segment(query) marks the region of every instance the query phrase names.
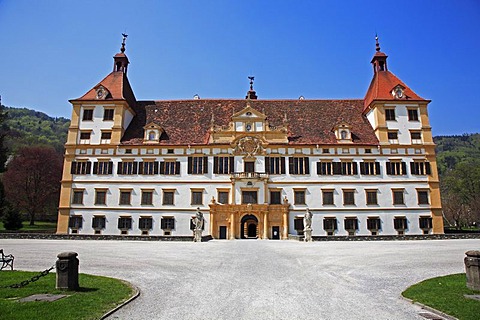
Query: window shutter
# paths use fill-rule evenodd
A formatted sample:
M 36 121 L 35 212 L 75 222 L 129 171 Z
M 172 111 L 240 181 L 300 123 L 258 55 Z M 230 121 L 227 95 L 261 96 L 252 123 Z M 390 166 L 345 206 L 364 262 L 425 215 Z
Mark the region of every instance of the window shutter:
M 293 157 L 289 157 L 289 174 L 294 174 L 294 163 L 293 159 L 294 159 Z
M 180 162 L 178 161 L 176 162 L 175 163 L 175 174 L 178 174 L 176 175 L 180 174 Z
M 130 218 L 129 218 L 125 221 L 127 221 L 126 225 L 127 223 L 127 228 L 130 229 L 132 228 L 132 219 Z
M 88 160 L 87 165 L 86 174 L 90 174 L 91 170 L 91 162 L 89 161 Z
M 160 174 L 164 174 L 165 172 L 165 162 L 160 162 L 160 165 L 159 170 Z
M 158 174 L 159 172 L 159 163 L 158 161 L 154 161 L 154 174 Z
M 165 220 L 163 217 L 161 220 L 161 229 L 165 229 Z
M 138 170 L 138 174 L 143 174 L 144 168 L 144 162 L 140 162 L 140 164 Z
M 76 173 L 77 162 L 72 162 L 71 165 L 71 172 L 69 173 L 74 174 Z
M 192 174 L 193 170 L 192 171 L 193 163 L 193 159 L 192 157 L 188 157 L 187 172 L 188 174 Z
M 294 229 L 298 231 L 303 231 L 304 229 L 303 219 L 298 219 L 298 218 L 294 220 Z
M 213 172 L 214 174 L 218 174 L 218 157 L 215 156 L 214 159 L 214 165 Z
M 431 174 L 431 166 L 429 162 L 425 162 L 425 166 L 426 174 L 429 175 Z
M 333 174 L 336 175 L 341 175 L 342 173 L 342 163 L 340 162 L 335 162 L 331 163 L 333 164 Z
M 108 174 L 112 174 L 113 172 L 113 163 L 111 160 L 108 164 Z
M 358 175 L 358 169 L 357 162 L 353 161 L 352 162 L 353 170 L 353 174 L 356 175 Z
M 271 173 L 270 162 L 270 157 L 265 157 L 265 172 L 269 174 Z
M 97 174 L 98 172 L 98 162 L 95 162 L 93 166 L 93 174 Z
M 405 162 L 402 162 L 402 175 L 406 175 L 407 171 L 407 167 Z
M 138 173 L 138 162 L 134 161 L 136 162 L 133 162 L 133 172 L 131 173 L 136 174 Z
M 308 174 L 306 175 L 310 174 L 310 168 L 309 157 L 304 157 L 304 164 L 305 170 L 305 174 Z
M 121 229 L 122 225 L 121 224 L 121 219 L 123 218 L 119 218 L 118 221 L 118 223 L 117 228 L 120 229 Z
M 203 173 L 208 173 L 208 156 L 204 156 L 203 159 Z
M 117 174 L 122 174 L 123 164 L 123 162 L 119 162 L 117 165 Z
M 234 157 L 232 156 L 233 157 L 229 157 L 229 170 L 230 172 L 228 173 L 233 173 L 234 171 Z
M 281 174 L 286 174 L 286 168 L 285 157 L 281 157 L 280 162 L 281 160 Z
M 386 162 L 386 170 L 388 175 L 391 175 L 392 172 L 391 167 L 391 162 Z
M 410 170 L 411 174 L 416 174 L 415 169 L 415 164 L 416 163 L 412 162 L 410 164 Z
M 317 168 L 317 175 L 321 175 L 321 162 L 317 162 L 317 166 L 316 164 Z
M 171 218 L 171 229 L 175 229 L 175 219 L 173 218 Z
M 375 173 L 376 175 L 380 175 L 381 170 L 380 168 L 380 164 L 379 162 L 375 162 Z
M 361 174 L 365 174 L 365 164 L 364 162 L 360 162 L 360 172 Z

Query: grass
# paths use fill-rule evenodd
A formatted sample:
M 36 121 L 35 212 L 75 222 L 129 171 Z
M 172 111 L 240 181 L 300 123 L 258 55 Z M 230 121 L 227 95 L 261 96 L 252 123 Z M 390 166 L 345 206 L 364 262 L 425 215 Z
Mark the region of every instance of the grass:
M 37 221 L 36 220 L 35 225 L 31 226 L 29 225 L 29 221 L 23 221 L 23 227 L 16 232 L 20 232 L 24 231 L 33 232 L 50 232 L 54 233 L 56 231 L 57 223 L 55 222 Z M 0 221 L 0 232 L 5 231 L 5 229 L 2 221 Z
M 480 301 L 466 298 L 463 296 L 476 294 L 480 295 L 480 291 L 475 291 L 471 290 L 466 287 L 466 274 L 454 274 L 425 280 L 410 287 L 402 293 L 404 297 L 431 307 L 462 320 L 478 320 L 480 313 Z
M 5 319 L 19 320 L 24 319 L 47 319 L 52 320 L 59 319 L 63 320 L 74 319 L 98 319 L 104 314 L 126 300 L 133 296 L 134 290 L 126 283 L 120 280 L 111 278 L 82 274 L 79 275 L 79 284 L 81 288 L 77 291 L 67 291 L 55 289 L 56 281 L 56 276 L 53 272 L 22 288 L 15 289 L 9 288 L 0 288 L 0 318 Z M 33 276 L 39 274 L 38 272 L 12 271 L 4 271 L 0 271 L 0 287 L 16 283 L 29 279 Z M 29 296 L 34 294 L 66 294 L 69 296 L 53 302 L 18 302 L 17 299 Z

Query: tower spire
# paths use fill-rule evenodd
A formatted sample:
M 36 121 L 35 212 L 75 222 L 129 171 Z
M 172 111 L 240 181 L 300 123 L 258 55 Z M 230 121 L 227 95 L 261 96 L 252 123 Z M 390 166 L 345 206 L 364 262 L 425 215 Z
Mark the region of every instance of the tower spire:
M 376 43 L 376 51 L 379 52 L 380 52 L 380 48 L 378 35 L 376 33 L 375 37 Z
M 120 48 L 122 54 L 123 53 L 125 52 L 125 48 L 126 40 L 128 36 L 126 33 L 122 33 L 123 38 L 122 41 L 121 50 Z
M 121 52 L 116 54 L 114 57 L 114 66 L 113 71 L 116 72 L 123 72 L 125 75 L 127 72 L 127 70 L 129 62 L 128 58 L 125 53 L 125 50 L 126 40 L 128 36 L 126 33 L 122 33 L 122 42 L 120 50 Z
M 248 76 L 248 78 L 250 81 L 250 89 L 247 93 L 246 99 L 257 99 L 257 96 L 255 90 L 253 89 L 254 77 L 255 76 Z
M 382 71 L 388 71 L 387 64 L 387 55 L 384 53 L 380 51 L 380 47 L 378 35 L 377 34 L 375 35 L 376 47 L 375 49 L 376 51 L 371 61 L 375 73 Z

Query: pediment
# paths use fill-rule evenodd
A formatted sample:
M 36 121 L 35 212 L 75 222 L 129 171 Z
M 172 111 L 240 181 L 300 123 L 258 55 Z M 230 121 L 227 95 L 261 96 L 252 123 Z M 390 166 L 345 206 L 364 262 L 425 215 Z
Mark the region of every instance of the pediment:
M 238 120 L 243 121 L 251 119 L 252 120 L 257 120 L 263 121 L 267 118 L 266 115 L 251 107 L 250 104 L 247 104 L 247 107 L 236 113 L 232 116 L 232 121 L 236 121 Z

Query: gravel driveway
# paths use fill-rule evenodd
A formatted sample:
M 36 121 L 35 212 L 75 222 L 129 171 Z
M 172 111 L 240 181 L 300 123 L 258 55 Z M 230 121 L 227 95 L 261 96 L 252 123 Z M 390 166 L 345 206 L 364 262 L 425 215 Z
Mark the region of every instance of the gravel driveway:
M 54 264 L 58 253 L 66 251 L 78 252 L 80 261 L 80 272 L 114 277 L 128 280 L 141 290 L 140 297 L 111 316 L 110 319 L 327 319 L 426 319 L 418 315 L 420 309 L 400 298 L 400 293 L 409 286 L 423 279 L 447 274 L 464 272 L 463 260 L 465 251 L 480 248 L 480 240 L 383 241 L 361 242 L 321 242 L 307 243 L 292 241 L 254 240 L 217 240 L 201 243 L 166 242 L 66 240 L 7 240 L 0 240 L 0 248 L 15 255 L 15 269 L 41 271 Z

